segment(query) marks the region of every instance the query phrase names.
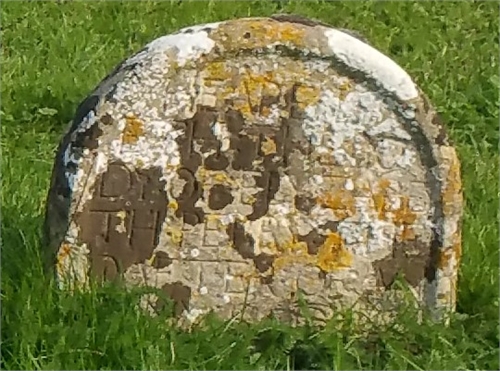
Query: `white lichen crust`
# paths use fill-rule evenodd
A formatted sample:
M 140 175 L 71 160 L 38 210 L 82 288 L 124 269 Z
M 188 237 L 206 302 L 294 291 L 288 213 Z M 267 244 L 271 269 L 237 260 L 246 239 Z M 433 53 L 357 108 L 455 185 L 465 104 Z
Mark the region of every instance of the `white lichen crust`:
M 100 84 L 81 107 L 58 152 L 46 219 L 52 244 L 58 248 L 57 275 L 61 282 L 86 282 L 91 270 L 108 277 L 122 270 L 127 282 L 163 288 L 173 297 L 180 292 L 179 311 L 191 322 L 212 310 L 226 318 L 242 312 L 251 321 L 271 315 L 295 319 L 299 291 L 319 318 L 331 317 L 337 307 L 369 308 L 369 297 L 386 298 L 397 273 L 403 272 L 416 298 L 437 313 L 454 308 L 461 241 L 462 200 L 459 162 L 431 106 L 406 72 L 392 60 L 365 43 L 341 31 L 321 25 L 295 23 L 263 18 L 250 18 L 196 26 L 157 39 L 123 63 Z

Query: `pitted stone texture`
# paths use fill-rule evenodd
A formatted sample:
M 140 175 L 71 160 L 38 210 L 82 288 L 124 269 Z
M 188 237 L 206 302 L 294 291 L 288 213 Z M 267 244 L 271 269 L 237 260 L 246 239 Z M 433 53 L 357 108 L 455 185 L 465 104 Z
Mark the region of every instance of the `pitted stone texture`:
M 243 317 L 254 321 L 272 315 L 289 320 L 298 320 L 298 297 L 304 298 L 316 318 L 329 318 L 337 308 L 351 306 L 366 310 L 375 299 L 386 300 L 399 273 L 406 279 L 417 298 L 433 310 L 454 309 L 461 241 L 460 236 L 462 201 L 459 162 L 431 105 L 399 65 L 350 34 L 302 18 L 280 17 L 243 19 L 192 27 L 158 39 L 124 62 L 82 103 L 58 151 L 48 203 L 46 224 L 50 245 L 57 253 L 56 272 L 61 285 L 87 282 L 92 275 L 108 279 L 123 275 L 128 282 L 158 287 L 176 300 L 175 312 L 191 322 L 212 310 L 225 318 L 243 313 Z

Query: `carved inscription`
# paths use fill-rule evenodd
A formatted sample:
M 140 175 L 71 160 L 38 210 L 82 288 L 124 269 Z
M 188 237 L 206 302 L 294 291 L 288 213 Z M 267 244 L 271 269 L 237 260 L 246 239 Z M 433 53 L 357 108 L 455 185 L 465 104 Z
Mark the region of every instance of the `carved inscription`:
M 166 215 L 167 198 L 164 188 L 164 182 L 159 181 L 161 175 L 158 169 L 130 171 L 123 163 L 113 163 L 97 182 L 92 199 L 86 204 L 86 208 L 79 217 L 79 223 L 81 227 L 81 240 L 90 247 L 93 274 L 104 279 L 112 279 L 123 272 L 131 265 L 143 262 L 151 257 L 154 249 L 158 243 L 159 232 Z
M 331 64 L 331 57 L 343 48 L 332 48 L 332 34 L 317 22 L 286 15 L 270 19 L 234 20 L 179 32 L 172 45 L 159 42 L 148 46 L 108 77 L 80 106 L 71 129 L 60 146 L 47 211 L 47 232 L 59 250 L 56 255 L 56 270 L 62 282 L 68 272 L 78 280 L 89 266 L 93 275 L 107 280 L 124 275 L 133 283 L 153 284 L 173 300 L 175 314 L 183 313 L 190 322 L 211 310 L 226 317 L 241 314 L 241 318 L 260 319 L 271 313 L 291 319 L 299 316 L 297 299 L 303 297 L 314 316 L 329 317 L 334 307 L 357 304 L 365 291 L 377 296 L 391 290 L 400 272 L 422 299 L 441 304 L 455 301 L 456 266 L 460 257 L 459 210 L 461 204 L 459 164 L 434 111 L 408 76 L 377 58 L 369 62 L 372 79 L 368 82 L 358 62 L 366 60 L 360 41 L 350 59 Z M 214 43 L 192 44 L 206 39 L 205 30 Z M 94 174 L 99 159 L 104 174 Z M 180 53 L 167 53 L 171 45 Z

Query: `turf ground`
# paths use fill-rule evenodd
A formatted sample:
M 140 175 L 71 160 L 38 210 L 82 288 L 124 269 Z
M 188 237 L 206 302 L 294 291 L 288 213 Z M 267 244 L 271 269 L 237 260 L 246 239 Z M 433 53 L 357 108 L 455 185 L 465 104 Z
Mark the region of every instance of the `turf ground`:
M 184 2 L 80 2 L 71 4 L 11 2 L 2 4 L 1 17 L 2 55 L 1 85 L 2 207 L 1 368 L 14 370 L 45 369 L 135 369 L 230 369 L 499 370 L 499 344 L 498 163 L 499 20 L 497 4 L 490 2 L 389 3 L 294 1 L 287 2 Z M 79 102 L 116 64 L 154 38 L 187 25 L 244 16 L 269 15 L 280 11 L 292 12 L 316 18 L 336 26 L 357 30 L 375 46 L 392 57 L 406 69 L 429 96 L 445 120 L 461 157 L 466 202 L 464 224 L 464 252 L 459 285 L 458 314 L 449 328 L 425 322 L 419 326 L 408 316 L 401 316 L 398 328 L 381 328 L 379 332 L 362 333 L 355 322 L 332 323 L 323 330 L 307 326 L 293 329 L 271 321 L 250 326 L 243 323 L 210 321 L 208 325 L 189 334 L 167 327 L 164 317 L 150 318 L 135 311 L 132 304 L 139 293 L 125 293 L 106 286 L 89 293 L 71 296 L 56 292 L 52 281 L 42 275 L 40 233 L 45 199 L 55 147 Z

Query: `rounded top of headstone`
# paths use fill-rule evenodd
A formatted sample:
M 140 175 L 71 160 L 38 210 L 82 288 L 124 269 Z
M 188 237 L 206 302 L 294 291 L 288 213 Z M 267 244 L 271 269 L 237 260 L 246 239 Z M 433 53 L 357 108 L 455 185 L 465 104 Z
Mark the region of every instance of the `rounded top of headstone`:
M 249 318 L 259 318 L 283 307 L 301 289 L 311 302 L 326 306 L 340 295 L 349 304 L 370 293 L 387 291 L 400 269 L 420 297 L 434 306 L 454 302 L 452 283 L 460 251 L 461 184 L 458 160 L 431 105 L 402 67 L 352 33 L 297 16 L 281 15 L 270 18 L 245 18 L 190 27 L 159 38 L 119 65 L 80 106 L 58 154 L 47 215 L 49 230 L 59 247 L 58 270 L 84 279 L 89 268 L 106 277 L 122 273 L 131 280 L 163 288 L 171 295 L 178 295 L 187 317 L 212 309 L 228 315 L 245 302 Z M 65 260 L 69 255 L 77 256 L 76 269 Z

